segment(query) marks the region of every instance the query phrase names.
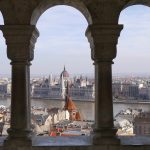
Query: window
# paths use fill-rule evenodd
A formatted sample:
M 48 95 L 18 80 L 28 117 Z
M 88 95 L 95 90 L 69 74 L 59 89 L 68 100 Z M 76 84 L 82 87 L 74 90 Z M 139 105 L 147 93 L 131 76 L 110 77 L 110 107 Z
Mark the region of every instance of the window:
M 115 120 L 121 125 L 122 131 L 121 135 L 130 135 L 134 134 L 133 131 L 134 127 L 139 125 L 139 134 L 146 135 L 146 125 L 144 122 L 149 120 L 148 115 L 149 113 L 147 109 L 149 102 L 150 104 L 149 89 L 150 72 L 148 68 L 150 63 L 149 60 L 150 57 L 149 52 L 150 46 L 149 42 L 150 32 L 150 22 L 149 18 L 150 10 L 147 6 L 138 5 L 136 6 L 132 6 L 127 8 L 121 12 L 119 23 L 124 25 L 124 28 L 121 33 L 118 44 L 117 56 L 115 60 L 115 64 L 113 67 L 113 83 L 114 105 L 114 112 L 115 112 L 114 116 L 116 116 Z M 124 128 L 125 130 L 127 132 L 124 132 Z M 124 124 L 121 123 L 124 121 Z M 138 131 L 137 134 L 138 136 Z
M 0 135 L 8 135 L 7 130 L 10 126 L 10 103 L 11 87 L 10 70 L 10 63 L 7 57 L 7 54 L 5 40 L 1 31 L 0 32 Z M 0 25 L 2 25 L 4 24 L 2 15 L 0 12 Z
M 91 126 L 94 122 L 94 105 L 92 97 L 87 100 L 86 94 L 89 88 L 94 92 L 93 89 L 94 86 L 93 81 L 94 79 L 92 62 L 90 56 L 90 49 L 89 44 L 85 36 L 85 32 L 88 25 L 83 15 L 79 11 L 72 7 L 68 6 L 58 6 L 52 8 L 48 10 L 42 15 L 37 24 L 40 34 L 35 50 L 35 55 L 32 68 L 31 69 L 32 87 L 34 87 L 32 91 L 35 99 L 32 99 L 32 107 L 37 107 L 37 97 L 39 102 L 44 104 L 44 110 L 48 109 L 48 112 L 43 111 L 43 115 L 45 115 L 45 125 L 47 132 L 43 131 L 47 136 L 52 135 L 51 132 L 50 126 L 56 125 L 62 126 L 63 130 L 67 126 L 72 130 L 77 130 L 79 135 L 84 133 L 82 132 L 88 132 L 84 134 L 88 136 L 92 128 Z M 47 88 L 43 89 L 43 85 L 40 89 L 38 85 L 37 87 L 40 91 L 44 90 L 43 93 L 36 95 L 36 84 L 44 85 L 48 84 Z M 66 101 L 67 83 L 69 87 L 68 90 L 68 96 L 72 98 L 68 99 L 69 103 L 67 108 L 64 112 L 64 108 L 66 105 Z M 51 115 L 55 115 L 58 119 L 53 118 L 53 121 L 47 121 L 47 118 L 50 118 Z M 66 132 L 69 134 L 69 130 L 68 130 L 63 133 L 57 135 L 62 135 Z M 32 121 L 34 127 L 38 124 Z M 37 135 L 42 135 L 33 129 Z M 77 133 L 74 131 L 70 131 L 70 134 Z M 34 115 L 32 111 L 32 117 L 36 116 Z M 91 100 L 92 101 L 87 103 L 85 102 Z M 43 128 L 43 126 L 39 126 L 39 128 Z M 31 120 L 35 120 L 34 118 Z

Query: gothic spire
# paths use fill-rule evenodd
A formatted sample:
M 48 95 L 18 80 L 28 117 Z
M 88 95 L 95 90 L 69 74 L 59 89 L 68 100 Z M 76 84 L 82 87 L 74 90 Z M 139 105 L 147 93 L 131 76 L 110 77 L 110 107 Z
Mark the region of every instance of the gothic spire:
M 64 71 L 66 71 L 65 66 L 64 64 Z

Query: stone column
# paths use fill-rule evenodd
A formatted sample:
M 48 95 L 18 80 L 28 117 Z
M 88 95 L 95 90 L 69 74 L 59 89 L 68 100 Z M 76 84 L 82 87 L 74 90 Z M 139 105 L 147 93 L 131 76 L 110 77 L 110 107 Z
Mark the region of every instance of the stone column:
M 30 62 L 33 58 L 34 52 L 33 54 L 34 46 L 34 45 L 39 34 L 35 26 L 25 25 L 3 25 L 5 26 L 0 26 L 0 30 L 1 29 L 6 40 L 7 48 L 7 55 L 10 60 L 11 60 L 12 70 L 11 76 L 12 78 L 11 102 L 11 120 L 10 127 L 8 130 L 8 137 L 5 141 L 6 146 L 7 145 L 31 145 L 32 140 L 31 142 L 30 135 L 31 131 L 30 126 L 31 128 L 30 119 L 31 121 L 30 113 L 31 115 L 30 100 Z
M 114 128 L 113 117 L 113 111 L 112 90 L 112 71 L 111 67 L 113 62 L 112 61 L 116 56 L 116 47 L 118 39 L 118 38 L 123 27 L 122 25 L 90 25 L 87 30 L 86 32 L 86 36 L 87 36 L 90 43 L 91 48 L 92 52 L 91 54 L 93 61 L 94 59 L 95 71 L 95 125 L 93 131 L 92 137 L 93 144 L 120 144 L 119 139 L 117 139 L 116 134 L 117 130 Z

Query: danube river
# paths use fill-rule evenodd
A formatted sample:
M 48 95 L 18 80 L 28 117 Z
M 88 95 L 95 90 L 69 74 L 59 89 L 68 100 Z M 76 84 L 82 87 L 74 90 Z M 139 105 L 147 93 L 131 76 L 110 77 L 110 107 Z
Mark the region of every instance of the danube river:
M 129 108 L 132 109 L 142 109 L 142 111 L 149 112 L 150 112 L 150 101 L 145 102 L 141 101 L 132 100 L 132 101 L 127 100 L 125 101 L 115 101 L 113 104 L 114 112 L 114 116 L 122 110 L 125 110 Z M 83 120 L 94 120 L 94 105 L 95 105 L 94 101 L 83 101 L 85 100 L 80 101 L 76 100 L 74 102 L 77 108 L 80 113 Z M 32 99 L 31 102 L 31 106 L 35 106 L 45 108 L 51 108 L 55 107 L 63 109 L 62 108 L 64 107 L 65 103 L 63 100 L 51 99 Z M 10 98 L 4 99 L 1 98 L 0 101 L 0 105 L 5 105 L 3 106 L 9 107 L 10 105 Z
M 82 117 L 83 120 L 94 120 L 94 101 L 79 101 L 78 100 L 74 101 L 75 104 Z M 63 100 L 51 99 L 32 99 L 31 102 L 31 106 L 33 106 L 45 108 L 53 108 L 55 107 L 63 109 L 62 108 L 64 107 L 65 103 Z M 7 99 L 1 98 L 0 99 L 0 105 L 5 105 L 3 106 L 9 107 L 10 105 L 10 98 L 5 98 Z

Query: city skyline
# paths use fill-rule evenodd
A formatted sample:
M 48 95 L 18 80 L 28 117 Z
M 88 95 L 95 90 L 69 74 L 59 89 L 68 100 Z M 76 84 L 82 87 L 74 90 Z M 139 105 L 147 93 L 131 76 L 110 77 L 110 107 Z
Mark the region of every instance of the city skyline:
M 57 6 L 50 9 L 43 14 L 38 21 L 37 26 L 40 32 L 40 36 L 37 41 L 35 48 L 35 54 L 34 61 L 32 61 L 31 74 L 38 75 L 42 73 L 43 75 L 52 73 L 55 74 L 59 74 L 62 70 L 63 66 L 66 65 L 67 71 L 71 74 L 94 74 L 94 69 L 93 62 L 90 55 L 90 46 L 84 34 L 88 24 L 84 16 L 77 10 L 71 7 L 67 6 Z M 119 21 L 120 24 L 124 24 L 124 28 L 121 33 L 120 37 L 118 41 L 117 52 L 117 57 L 118 58 L 114 59 L 113 72 L 114 74 L 119 73 L 150 73 L 150 70 L 148 70 L 149 62 L 150 55 L 148 55 L 150 46 L 149 42 L 150 32 L 149 25 L 150 27 L 150 9 L 145 6 L 133 6 L 126 9 L 121 13 Z M 10 68 L 9 61 L 6 56 L 6 47 L 4 39 L 1 32 L 0 39 L 0 63 L 1 69 L 0 74 L 10 74 Z M 2 25 L 2 17 L 0 17 L 0 22 Z

